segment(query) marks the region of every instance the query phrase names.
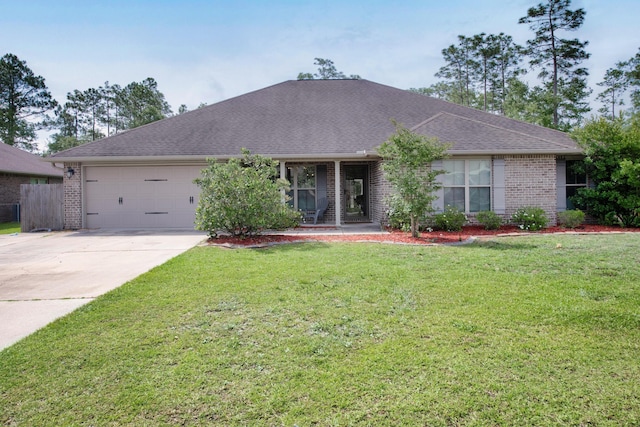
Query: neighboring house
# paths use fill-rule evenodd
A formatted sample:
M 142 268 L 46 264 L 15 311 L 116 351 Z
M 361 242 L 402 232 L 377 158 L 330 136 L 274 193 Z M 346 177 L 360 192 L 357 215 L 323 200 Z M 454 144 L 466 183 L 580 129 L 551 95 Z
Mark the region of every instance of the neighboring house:
M 385 201 L 391 189 L 384 177 L 376 150 L 395 130 L 391 118 L 418 133 L 453 143 L 449 159 L 432 165 L 446 171 L 436 207 L 440 209 L 449 204 L 457 206 L 469 213 L 490 209 L 506 217 L 522 206 L 540 206 L 554 223 L 557 211 L 566 209 L 566 196 L 580 183 L 567 181 L 566 162 L 582 158 L 582 151 L 567 134 L 365 80 L 311 80 L 306 81 L 288 81 L 64 151 L 53 155 L 49 161 L 61 162 L 76 173 L 70 178 L 65 177 L 65 228 L 85 228 L 192 227 L 200 189 L 192 182 L 206 165 L 206 158 L 225 159 L 240 155 L 241 148 L 279 160 L 281 175 L 289 178 L 293 205 L 299 210 L 311 210 L 325 196 L 329 203 L 323 222 L 338 225 L 350 222 L 380 222 L 386 219 Z
M 17 206 L 20 202 L 20 184 L 39 184 L 62 183 L 63 172 L 61 168 L 44 161 L 42 157 L 30 153 L 6 144 L 0 143 L 0 222 L 6 222 L 15 220 Z

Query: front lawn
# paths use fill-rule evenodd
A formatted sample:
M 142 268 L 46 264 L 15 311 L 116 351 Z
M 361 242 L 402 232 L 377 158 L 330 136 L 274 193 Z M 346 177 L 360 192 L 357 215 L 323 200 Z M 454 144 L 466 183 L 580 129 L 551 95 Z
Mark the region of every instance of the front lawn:
M 4 223 L 0 223 L 0 234 L 9 234 L 18 233 L 21 231 L 20 222 L 6 222 Z
M 640 425 L 640 234 L 613 235 L 561 235 L 499 238 L 462 246 L 411 246 L 368 243 L 313 243 L 277 246 L 258 250 L 198 247 L 143 275 L 0 353 L 0 425 L 147 425 L 388 426 L 411 425 L 447 426 Z

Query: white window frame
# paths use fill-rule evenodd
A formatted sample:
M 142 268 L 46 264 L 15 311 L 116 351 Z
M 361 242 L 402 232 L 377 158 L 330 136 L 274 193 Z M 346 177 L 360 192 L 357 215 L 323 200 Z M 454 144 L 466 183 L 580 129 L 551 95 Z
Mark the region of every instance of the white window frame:
M 312 190 L 315 198 L 315 206 L 317 206 L 317 183 L 318 179 L 317 174 L 317 169 L 316 165 L 312 164 L 305 164 L 303 165 L 287 166 L 287 169 L 291 171 L 291 177 L 290 188 L 292 195 L 292 201 L 294 209 L 299 210 L 298 195 L 298 191 L 305 191 Z M 313 168 L 314 174 L 314 183 L 313 187 L 300 187 L 298 183 L 298 178 L 300 171 L 304 168 Z
M 442 175 L 443 197 L 443 204 L 446 209 L 447 204 L 444 200 L 444 189 L 449 188 L 464 188 L 464 198 L 465 202 L 464 211 L 466 213 L 476 213 L 480 211 L 470 211 L 470 188 L 489 188 L 489 210 L 492 209 L 493 174 L 492 167 L 492 162 L 491 158 L 483 158 L 449 159 L 442 160 L 442 169 L 446 171 L 445 166 L 447 162 L 464 162 L 464 184 L 452 184 L 450 185 L 444 184 L 446 172 Z M 470 161 L 484 161 L 488 163 L 489 169 L 489 177 L 488 184 L 476 185 L 472 185 L 469 183 L 470 169 Z

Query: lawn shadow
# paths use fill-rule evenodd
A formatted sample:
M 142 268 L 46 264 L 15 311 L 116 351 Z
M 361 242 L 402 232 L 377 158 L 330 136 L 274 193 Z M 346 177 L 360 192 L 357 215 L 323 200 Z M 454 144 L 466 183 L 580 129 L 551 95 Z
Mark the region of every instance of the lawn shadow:
M 247 247 L 246 249 L 256 250 L 258 252 L 270 255 L 295 251 L 298 252 L 309 252 L 314 251 L 320 248 L 325 248 L 330 246 L 330 244 L 326 242 L 314 241 L 296 241 L 294 242 L 271 243 L 266 245 L 260 246 Z
M 535 249 L 539 246 L 529 243 L 525 243 L 517 242 L 514 240 L 505 241 L 503 240 L 490 240 L 478 239 L 470 244 L 466 245 L 459 246 L 463 248 L 476 249 L 489 249 L 502 251 L 513 250 L 526 250 Z

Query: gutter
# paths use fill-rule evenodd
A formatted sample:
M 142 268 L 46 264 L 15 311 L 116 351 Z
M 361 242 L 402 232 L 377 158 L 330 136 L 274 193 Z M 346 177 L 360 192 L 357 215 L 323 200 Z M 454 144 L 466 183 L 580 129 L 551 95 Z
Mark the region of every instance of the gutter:
M 239 155 L 183 155 L 161 156 L 91 156 L 57 157 L 48 157 L 42 160 L 54 163 L 69 163 L 73 162 L 98 164 L 109 163 L 113 164 L 120 163 L 153 162 L 160 163 L 206 163 L 207 159 L 225 160 L 242 157 Z M 281 161 L 352 161 L 377 160 L 381 158 L 376 151 L 369 151 L 364 150 L 354 153 L 298 154 L 257 154 Z M 481 156 L 504 155 L 581 155 L 585 152 L 578 148 L 568 148 L 564 150 L 533 149 L 523 150 L 448 150 L 448 154 L 452 156 Z

